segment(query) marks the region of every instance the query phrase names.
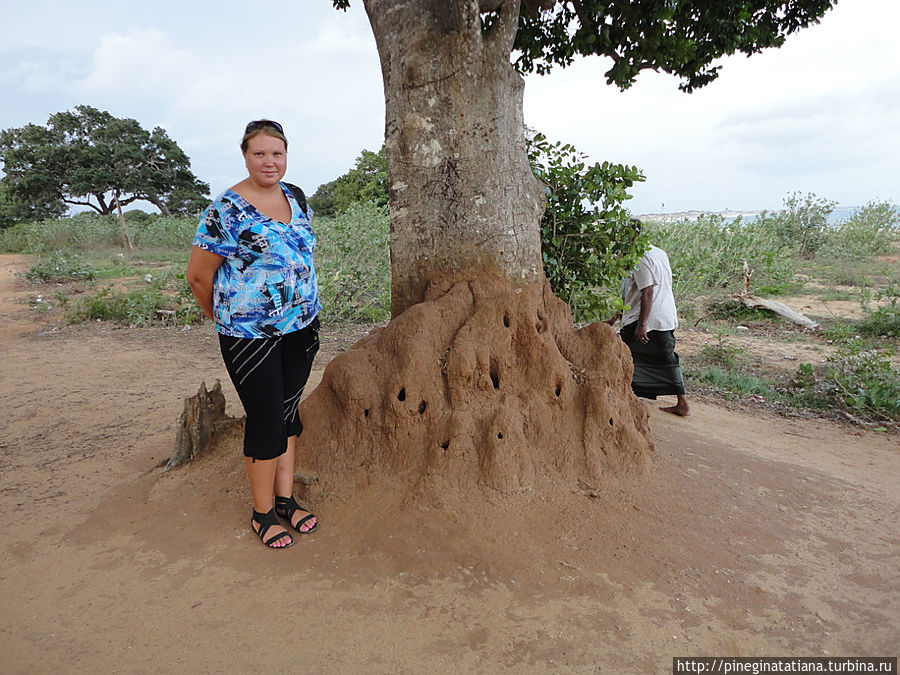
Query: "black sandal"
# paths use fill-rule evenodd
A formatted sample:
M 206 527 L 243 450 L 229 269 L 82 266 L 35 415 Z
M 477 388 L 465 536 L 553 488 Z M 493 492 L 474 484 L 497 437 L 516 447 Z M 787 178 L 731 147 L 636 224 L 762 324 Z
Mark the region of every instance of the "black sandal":
M 285 531 L 275 535 L 268 539 L 265 538 L 266 534 L 272 526 L 282 526 L 275 515 L 275 508 L 266 513 L 261 513 L 254 510 L 251 522 L 251 529 L 258 535 L 260 539 L 267 547 L 275 549 L 281 549 L 290 547 L 294 542 L 292 537 L 289 532 Z M 285 546 L 273 546 L 274 543 L 286 537 L 290 540 Z M 260 526 L 258 532 L 253 526 L 254 521 Z
M 298 532 L 302 534 L 308 534 L 313 532 L 317 528 L 318 522 L 314 523 L 309 529 L 305 530 L 300 529 L 303 524 L 312 519 L 317 517 L 298 504 L 293 496 L 287 497 L 283 497 L 275 496 L 275 505 L 274 510 L 280 516 L 287 519 Z M 309 514 L 301 519 L 296 525 L 293 525 L 293 515 L 298 511 L 303 511 Z

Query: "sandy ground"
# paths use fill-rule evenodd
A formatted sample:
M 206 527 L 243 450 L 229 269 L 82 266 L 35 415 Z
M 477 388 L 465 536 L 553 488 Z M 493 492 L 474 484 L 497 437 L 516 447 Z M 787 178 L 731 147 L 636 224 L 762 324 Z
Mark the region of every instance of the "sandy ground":
M 101 323 L 71 327 L 46 322 L 27 304 L 37 291 L 15 274 L 27 269 L 26 259 L 0 255 L 0 673 L 64 672 L 523 673 L 668 673 L 674 656 L 751 655 L 896 655 L 900 637 L 900 449 L 898 437 L 813 421 L 742 414 L 696 400 L 691 418 L 672 418 L 648 404 L 657 448 L 650 473 L 601 494 L 499 497 L 463 513 L 446 513 L 407 503 L 391 489 L 350 502 L 324 496 L 314 504 L 321 528 L 286 551 L 270 552 L 249 532 L 249 503 L 238 442 L 229 439 L 191 466 L 161 475 L 156 465 L 170 455 L 184 397 L 221 378 L 232 415 L 242 414 L 219 357 L 212 328 L 117 329 Z M 329 336 L 325 326 L 318 368 L 348 343 L 348 335 Z

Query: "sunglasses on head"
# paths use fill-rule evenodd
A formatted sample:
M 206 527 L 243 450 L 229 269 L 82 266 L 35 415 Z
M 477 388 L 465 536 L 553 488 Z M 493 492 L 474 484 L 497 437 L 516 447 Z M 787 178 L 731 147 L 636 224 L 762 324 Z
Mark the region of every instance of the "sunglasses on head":
M 284 133 L 282 126 L 277 122 L 270 120 L 263 119 L 263 120 L 250 121 L 245 128 L 245 135 L 265 127 L 270 127 L 282 134 Z

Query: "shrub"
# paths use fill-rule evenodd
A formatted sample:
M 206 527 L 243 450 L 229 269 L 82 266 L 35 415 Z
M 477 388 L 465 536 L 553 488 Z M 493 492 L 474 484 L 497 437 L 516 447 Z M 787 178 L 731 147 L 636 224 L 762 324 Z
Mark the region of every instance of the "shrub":
M 46 258 L 40 260 L 25 273 L 26 279 L 33 282 L 51 282 L 80 281 L 93 279 L 95 273 L 92 267 L 78 255 L 59 251 L 55 251 Z
M 571 145 L 551 142 L 539 133 L 528 141 L 529 158 L 534 174 L 546 185 L 547 203 L 541 223 L 542 256 L 547 279 L 556 295 L 569 305 L 576 321 L 603 319 L 622 307 L 620 281 L 630 273 L 647 247 L 645 238 L 636 236 L 623 202 L 632 197 L 626 192 L 636 182 L 643 181 L 644 177 L 636 167 L 608 163 L 586 165 L 581 154 Z
M 824 243 L 820 252 L 824 256 L 829 256 L 843 259 L 863 259 L 890 252 L 893 248 L 892 242 L 900 235 L 900 213 L 896 207 L 886 202 L 871 202 L 865 206 L 853 212 L 849 219 L 827 230 Z
M 815 404 L 830 403 L 840 408 L 869 419 L 884 420 L 900 420 L 900 372 L 892 367 L 890 359 L 892 352 L 888 350 L 867 349 L 864 341 L 853 339 L 828 359 L 824 368 L 802 363 L 792 384 L 802 391 L 804 399 Z
M 647 229 L 648 240 L 667 251 L 672 265 L 674 290 L 679 303 L 714 290 L 733 293 L 742 289 L 744 285 L 743 265 L 745 260 L 753 271 L 752 282 L 787 289 L 796 283 L 792 253 L 789 247 L 779 240 L 771 223 L 765 220 L 745 221 L 739 217 L 730 221 L 719 215 L 703 215 L 696 222 L 684 221 L 651 224 Z
M 123 246 L 119 225 L 113 216 L 103 216 L 90 212 L 83 212 L 70 217 L 30 224 L 28 239 L 28 251 L 38 253 L 47 250 L 57 250 L 61 249 L 82 251 L 95 248 L 116 247 Z
M 30 223 L 19 223 L 6 228 L 0 228 L 0 253 L 23 253 L 27 251 L 27 234 Z
M 130 226 L 133 243 L 137 248 L 154 248 L 184 250 L 189 249 L 197 227 L 198 218 L 180 216 L 166 217 L 159 216 L 146 219 L 139 223 Z
M 70 217 L 19 224 L 0 232 L 0 251 L 11 253 L 29 253 L 40 254 L 48 251 L 73 250 L 82 251 L 102 247 L 121 247 L 123 244 L 119 227 L 114 217 L 108 216 L 100 216 L 94 213 L 84 212 Z
M 873 311 L 870 307 L 866 298 L 863 299 L 863 306 L 867 314 L 865 318 L 859 324 L 858 329 L 861 334 L 876 337 L 900 337 L 900 310 L 898 288 L 893 282 L 889 282 L 885 289 L 875 294 L 874 299 L 884 302 Z
M 326 321 L 375 322 L 390 318 L 390 271 L 389 228 L 387 208 L 370 203 L 361 202 L 352 205 L 344 212 L 333 217 L 316 219 L 314 225 L 318 240 L 315 259 L 320 294 L 323 306 L 322 319 Z
M 756 219 L 762 225 L 772 228 L 776 236 L 798 256 L 804 258 L 811 258 L 822 246 L 825 240 L 829 217 L 838 203 L 822 198 L 817 198 L 813 193 L 802 196 L 798 193 L 793 193 L 784 200 L 785 209 L 774 213 L 764 212 Z

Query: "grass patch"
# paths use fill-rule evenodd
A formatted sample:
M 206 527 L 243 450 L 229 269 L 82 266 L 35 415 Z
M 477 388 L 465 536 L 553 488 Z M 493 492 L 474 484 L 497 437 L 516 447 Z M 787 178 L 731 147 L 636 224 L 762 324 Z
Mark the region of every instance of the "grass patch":
M 776 388 L 775 383 L 755 375 L 737 372 L 717 366 L 711 366 L 694 371 L 689 371 L 685 373 L 687 380 L 711 387 L 724 396 L 731 398 L 738 397 L 761 396 L 770 401 L 775 401 L 783 398 Z
M 32 282 L 51 282 L 55 283 L 71 281 L 82 281 L 94 279 L 96 273 L 92 266 L 81 255 L 59 251 L 55 251 L 47 256 L 42 258 L 25 273 L 26 279 Z
M 716 343 L 711 345 L 705 345 L 700 351 L 695 358 L 698 365 L 707 366 L 729 370 L 739 369 L 745 365 L 744 351 L 740 348 L 734 346 L 725 338 L 725 331 L 720 330 L 716 336 Z
M 834 288 L 824 287 L 810 292 L 818 296 L 823 302 L 836 301 L 851 301 L 858 300 L 859 298 L 858 294 L 848 290 Z
M 859 271 L 852 268 L 838 267 L 829 267 L 824 272 L 823 276 L 826 281 L 839 286 L 856 287 L 871 287 L 874 283 L 874 278 L 869 275 L 869 271 Z
M 67 320 L 71 323 L 100 320 L 124 325 L 141 327 L 159 323 L 185 325 L 199 323 L 202 316 L 189 292 L 178 288 L 172 289 L 166 281 L 156 282 L 145 287 L 122 291 L 109 286 L 82 295 L 75 299 L 69 298 L 63 303 Z
M 707 317 L 718 321 L 727 320 L 739 323 L 744 323 L 756 321 L 776 322 L 777 318 L 773 313 L 759 308 L 749 308 L 733 298 L 712 299 L 707 306 Z
M 857 321 L 846 319 L 823 319 L 820 324 L 819 332 L 822 337 L 827 340 L 838 343 L 846 342 L 858 336 Z

